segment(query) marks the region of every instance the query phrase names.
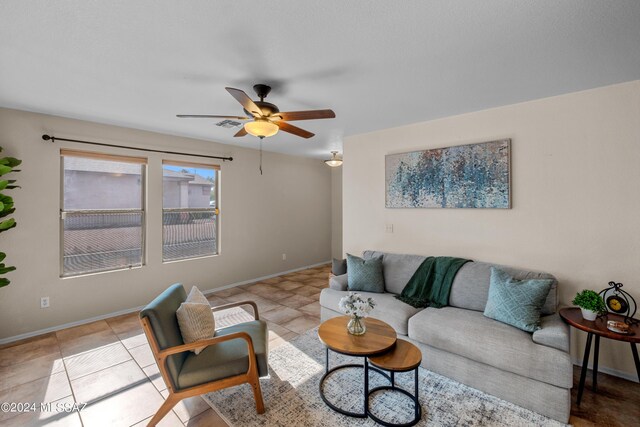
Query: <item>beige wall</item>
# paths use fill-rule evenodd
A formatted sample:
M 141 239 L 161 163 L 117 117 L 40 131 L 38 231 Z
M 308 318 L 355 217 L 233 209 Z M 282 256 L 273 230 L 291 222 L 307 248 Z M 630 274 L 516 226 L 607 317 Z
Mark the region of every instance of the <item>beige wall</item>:
M 343 232 L 342 225 L 342 167 L 331 168 L 331 182 L 332 190 L 331 189 L 332 200 L 332 257 L 338 259 L 342 259 L 342 236 Z
M 23 189 L 10 192 L 15 199 L 18 227 L 0 236 L 0 249 L 7 253 L 7 262 L 18 269 L 8 276 L 12 282 L 8 287 L 0 289 L 0 339 L 143 305 L 171 284 L 180 281 L 189 287 L 195 285 L 207 290 L 250 279 L 327 261 L 331 254 L 331 172 L 321 161 L 265 152 L 262 177 L 258 172 L 259 151 L 209 142 L 0 108 L 0 145 L 5 148 L 4 154 L 23 159 L 22 171 L 16 177 Z M 149 160 L 147 202 L 147 264 L 143 268 L 67 279 L 59 279 L 59 245 L 60 173 L 59 150 L 64 147 L 129 155 L 147 155 Z M 73 139 L 85 139 L 124 145 L 234 157 L 234 161 L 221 163 L 221 254 L 215 257 L 163 264 L 161 251 L 162 227 L 162 158 L 194 162 L 194 158 L 117 149 L 106 149 L 64 142 L 46 143 L 41 140 L 42 133 Z M 39 309 L 41 296 L 50 296 L 51 308 Z M 287 253 L 287 261 L 282 260 L 282 253 Z
M 369 249 L 429 255 L 451 255 L 550 272 L 559 278 L 561 302 L 568 304 L 577 291 L 586 288 L 601 290 L 611 280 L 619 281 L 640 301 L 640 80 L 622 84 L 355 136 L 345 139 L 343 175 L 344 251 L 354 253 Z M 453 209 L 385 209 L 385 154 L 501 139 L 512 138 L 512 210 Z M 604 340 L 601 345 L 601 366 L 633 378 L 635 372 L 629 344 Z M 571 342 L 574 358 L 581 357 L 586 337 L 579 332 Z M 386 224 L 393 224 L 394 233 L 385 233 Z

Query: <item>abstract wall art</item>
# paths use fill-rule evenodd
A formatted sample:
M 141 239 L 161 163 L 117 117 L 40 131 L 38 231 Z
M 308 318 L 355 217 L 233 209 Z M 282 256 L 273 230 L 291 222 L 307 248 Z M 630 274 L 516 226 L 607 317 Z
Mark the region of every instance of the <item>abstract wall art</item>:
M 386 208 L 493 208 L 506 209 L 510 208 L 510 138 L 496 141 L 387 155 L 385 160 Z

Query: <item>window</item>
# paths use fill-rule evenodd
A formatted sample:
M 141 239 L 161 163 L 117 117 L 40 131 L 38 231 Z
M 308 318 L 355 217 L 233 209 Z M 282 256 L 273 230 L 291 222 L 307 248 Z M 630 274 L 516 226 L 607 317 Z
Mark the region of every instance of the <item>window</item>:
M 218 191 L 220 170 L 218 166 L 164 161 L 163 166 L 163 262 L 214 255 L 218 254 Z
M 142 266 L 144 253 L 144 236 L 143 232 L 145 219 L 144 201 L 146 158 L 112 156 L 93 153 L 61 150 L 62 168 L 61 249 L 62 254 L 61 267 L 61 276 L 65 277 Z

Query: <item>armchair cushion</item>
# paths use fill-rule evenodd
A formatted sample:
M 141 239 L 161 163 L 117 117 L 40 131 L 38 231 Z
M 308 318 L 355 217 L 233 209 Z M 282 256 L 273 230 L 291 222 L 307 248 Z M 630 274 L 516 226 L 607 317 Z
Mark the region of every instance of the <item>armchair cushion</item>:
M 246 373 L 249 366 L 248 349 L 247 342 L 243 339 L 235 339 L 206 347 L 198 356 L 189 352 L 178 376 L 178 380 L 176 385 L 179 390 L 218 380 Z M 260 377 L 268 375 L 268 331 L 266 323 L 260 319 L 223 328 L 216 331 L 216 336 L 223 336 L 238 332 L 245 332 L 249 334 L 252 340 L 257 361 L 258 373 Z
M 180 306 L 180 304 L 186 300 L 187 295 L 182 285 L 178 283 L 171 286 L 146 306 L 140 313 L 140 318 L 148 318 L 152 331 L 161 350 L 184 344 L 176 316 L 176 312 Z M 188 353 L 182 353 L 167 357 L 167 365 L 169 373 L 175 385 L 178 374 Z

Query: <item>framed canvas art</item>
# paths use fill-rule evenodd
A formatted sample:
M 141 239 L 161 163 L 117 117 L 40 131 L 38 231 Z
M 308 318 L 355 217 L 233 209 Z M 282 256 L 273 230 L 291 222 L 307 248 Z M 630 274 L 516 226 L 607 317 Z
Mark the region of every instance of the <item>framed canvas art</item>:
M 496 141 L 387 155 L 385 161 L 386 208 L 484 208 L 507 209 L 511 208 L 510 179 L 510 138 Z

